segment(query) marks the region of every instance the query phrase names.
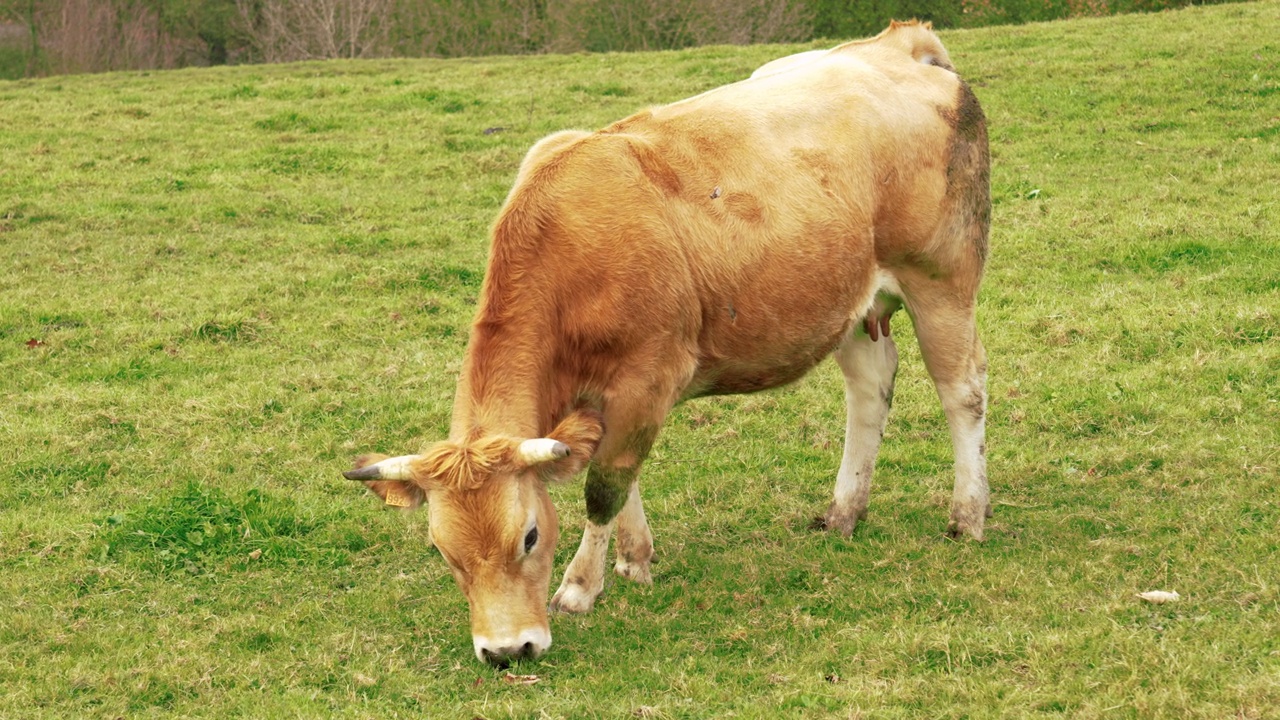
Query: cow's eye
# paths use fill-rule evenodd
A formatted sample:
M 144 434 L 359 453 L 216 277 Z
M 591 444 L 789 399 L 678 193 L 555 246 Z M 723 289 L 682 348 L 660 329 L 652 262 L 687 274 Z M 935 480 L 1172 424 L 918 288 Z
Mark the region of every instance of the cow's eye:
M 524 539 L 524 549 L 526 554 L 528 554 L 536 544 L 538 540 L 538 531 L 536 526 L 529 530 Z

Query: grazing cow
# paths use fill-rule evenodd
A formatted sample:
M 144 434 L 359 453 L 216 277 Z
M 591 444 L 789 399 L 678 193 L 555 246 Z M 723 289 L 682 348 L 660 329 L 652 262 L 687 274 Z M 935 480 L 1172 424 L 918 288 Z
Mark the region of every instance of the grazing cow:
M 955 453 L 955 480 L 948 533 L 981 539 L 990 507 L 984 457 L 985 355 L 975 327 L 975 305 L 987 247 L 990 211 L 987 137 L 983 113 L 928 24 L 896 23 L 875 38 L 770 62 L 750 78 L 674 104 L 643 111 L 596 132 L 564 131 L 540 141 L 529 152 L 492 231 L 491 254 L 455 397 L 450 437 L 413 456 L 362 458 L 348 475 L 391 503 L 413 507 L 427 501 L 431 534 L 469 602 L 475 654 L 496 666 L 541 654 L 550 644 L 546 602 L 559 526 L 545 483 L 587 470 L 585 497 L 589 523 L 549 609 L 587 612 L 602 591 L 609 540 L 617 529 L 617 574 L 648 583 L 653 545 L 636 478 L 668 412 L 684 398 L 764 390 L 794 381 L 831 353 L 844 374 L 848 415 L 845 446 L 824 526 L 848 537 L 867 510 L 871 476 L 890 405 L 897 363 L 889 317 L 905 306 L 945 412 Z

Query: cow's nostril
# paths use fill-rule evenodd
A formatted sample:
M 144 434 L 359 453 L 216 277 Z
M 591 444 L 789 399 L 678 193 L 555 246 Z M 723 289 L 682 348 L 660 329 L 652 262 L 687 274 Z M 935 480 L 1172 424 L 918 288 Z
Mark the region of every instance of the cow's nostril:
M 509 667 L 510 663 L 506 657 L 492 651 L 486 648 L 481 651 L 485 661 L 490 665 L 498 669 L 505 669 Z
M 534 657 L 535 652 L 533 643 L 531 642 L 525 642 L 521 648 L 520 657 L 526 659 L 530 659 Z

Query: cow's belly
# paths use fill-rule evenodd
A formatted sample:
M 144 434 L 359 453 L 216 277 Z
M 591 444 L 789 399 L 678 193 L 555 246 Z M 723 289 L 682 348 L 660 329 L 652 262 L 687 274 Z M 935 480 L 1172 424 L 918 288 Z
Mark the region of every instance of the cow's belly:
M 842 339 L 852 323 L 872 301 L 876 292 L 874 268 L 843 273 L 831 266 L 823 274 L 814 268 L 793 268 L 789 273 L 770 273 L 745 286 L 722 289 L 703 304 L 702 324 L 698 342 L 698 368 L 686 396 L 750 393 L 783 385 L 797 380 L 825 358 Z
M 829 354 L 847 331 L 848 321 L 841 328 L 814 342 L 789 348 L 790 352 L 765 358 L 719 357 L 705 357 L 701 359 L 693 381 L 685 394 L 685 398 L 714 395 L 750 393 L 770 389 L 793 382 L 803 376 Z

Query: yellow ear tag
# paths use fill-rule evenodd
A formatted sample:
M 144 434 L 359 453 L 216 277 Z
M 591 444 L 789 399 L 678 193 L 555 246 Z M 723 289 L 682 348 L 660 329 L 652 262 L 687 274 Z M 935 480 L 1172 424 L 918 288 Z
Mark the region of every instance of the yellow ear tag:
M 405 508 L 410 507 L 412 503 L 409 495 L 400 484 L 392 484 L 387 487 L 385 498 L 385 505 L 395 507 Z

